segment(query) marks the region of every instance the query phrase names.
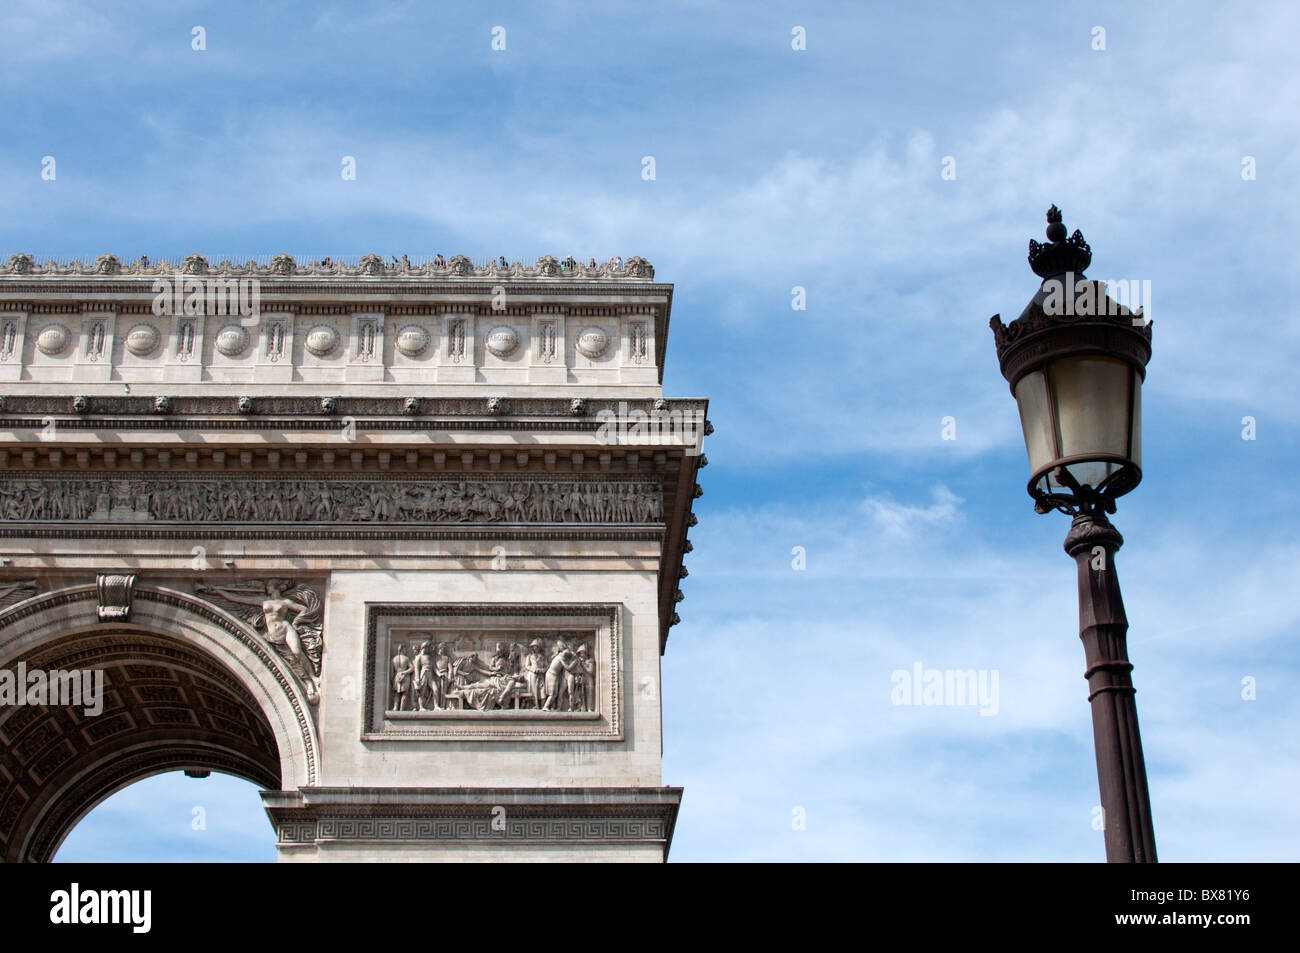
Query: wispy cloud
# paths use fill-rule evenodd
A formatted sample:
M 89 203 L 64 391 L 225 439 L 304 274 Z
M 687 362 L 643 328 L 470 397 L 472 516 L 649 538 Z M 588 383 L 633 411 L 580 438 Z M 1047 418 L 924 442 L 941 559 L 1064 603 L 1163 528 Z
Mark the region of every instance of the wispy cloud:
M 406 254 L 647 256 L 676 288 L 665 391 L 710 397 L 714 434 L 684 611 L 665 658 L 666 780 L 688 786 L 675 857 L 1098 858 L 1102 849 L 1089 817 L 1096 794 L 1070 563 L 1060 551 L 1061 521 L 1029 512 L 1017 412 L 994 359 L 988 316 L 1015 317 L 1037 286 L 1023 258 L 1053 201 L 1094 245 L 1094 276 L 1151 280 L 1156 349 L 1144 394 L 1147 482 L 1120 510 L 1129 543 L 1120 555 L 1161 846 L 1170 859 L 1296 857 L 1295 809 L 1297 706 L 1283 687 L 1296 677 L 1296 551 L 1285 533 L 1300 514 L 1290 474 L 1300 419 L 1293 372 L 1300 353 L 1294 208 L 1300 207 L 1295 5 L 1274 1 L 1242 11 L 1201 1 L 1169 13 L 1117 2 L 1036 10 L 1033 19 L 957 5 L 765 11 L 746 4 L 584 8 L 577 4 L 448 10 L 401 2 L 367 8 L 291 3 L 203 11 L 209 50 L 190 50 L 191 11 L 157 3 L 128 21 L 77 3 L 26 4 L 8 14 L 0 48 L 12 132 L 0 146 L 0 235 L 7 250 L 59 258 L 220 256 Z M 914 664 L 1001 672 L 999 714 L 889 704 L 889 673 Z M 792 16 L 807 29 L 808 50 L 790 50 Z M 1258 418 L 1259 440 L 1239 440 L 1242 416 Z M 506 26 L 508 51 L 490 50 L 492 26 Z M 56 182 L 39 178 L 42 156 L 58 158 Z M 1107 50 L 1091 49 L 1092 25 L 1106 26 Z M 1258 700 L 1240 699 L 1245 676 L 1259 679 Z M 339 177 L 343 156 L 357 159 L 357 181 Z M 656 158 L 656 179 L 640 176 L 645 155 Z M 1256 160 L 1257 179 L 1242 179 L 1243 158 Z M 806 830 L 792 827 L 793 808 L 806 808 Z

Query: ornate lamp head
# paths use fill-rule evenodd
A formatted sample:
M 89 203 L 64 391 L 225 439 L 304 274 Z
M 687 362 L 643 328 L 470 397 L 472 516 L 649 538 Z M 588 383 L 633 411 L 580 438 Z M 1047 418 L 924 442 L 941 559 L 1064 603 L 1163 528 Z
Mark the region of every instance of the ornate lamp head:
M 1047 214 L 1047 243 L 1029 242 L 1029 265 L 1044 281 L 1019 318 L 1004 326 L 997 314 L 991 320 L 1000 367 L 1018 403 L 1031 470 L 1028 491 L 1040 513 L 1056 508 L 1071 514 L 1098 509 L 1114 513 L 1114 500 L 1137 486 L 1141 479 L 1140 393 L 1151 351 L 1151 324 L 1143 316 L 1108 297 L 1105 283 L 1087 280 L 1082 272 L 1091 262 L 1091 249 L 1078 229 L 1067 239 L 1060 211 L 1054 204 Z

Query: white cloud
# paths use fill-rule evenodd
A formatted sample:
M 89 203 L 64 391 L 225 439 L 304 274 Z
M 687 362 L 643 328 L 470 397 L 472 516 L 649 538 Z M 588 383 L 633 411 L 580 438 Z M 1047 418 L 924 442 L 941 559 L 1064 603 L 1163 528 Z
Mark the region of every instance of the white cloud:
M 909 536 L 918 529 L 938 523 L 950 523 L 959 518 L 959 506 L 963 501 L 940 483 L 931 489 L 932 503 L 928 505 L 911 505 L 899 503 L 888 496 L 874 495 L 863 501 L 861 507 L 873 521 L 876 526 L 890 536 Z

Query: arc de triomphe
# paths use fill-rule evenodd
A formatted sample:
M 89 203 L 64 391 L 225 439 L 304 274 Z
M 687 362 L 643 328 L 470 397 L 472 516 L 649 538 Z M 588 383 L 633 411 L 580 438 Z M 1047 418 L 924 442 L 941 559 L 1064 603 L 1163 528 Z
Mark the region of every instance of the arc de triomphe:
M 664 859 L 682 791 L 661 784 L 660 658 L 676 613 L 706 423 L 704 400 L 663 400 L 661 382 L 673 289 L 642 259 L 594 267 L 544 257 L 535 265 L 387 264 L 373 254 L 350 266 L 275 258 L 267 265 L 121 263 L 111 256 L 65 266 L 13 255 L 0 272 L 0 858 L 46 862 L 79 819 L 112 792 L 160 771 L 227 772 L 260 785 L 281 860 Z

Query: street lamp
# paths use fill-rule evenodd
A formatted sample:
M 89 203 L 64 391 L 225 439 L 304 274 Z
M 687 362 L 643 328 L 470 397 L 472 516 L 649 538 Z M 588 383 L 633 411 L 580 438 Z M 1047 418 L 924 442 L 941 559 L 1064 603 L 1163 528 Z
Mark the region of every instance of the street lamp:
M 1047 245 L 1030 240 L 1029 263 L 1043 283 L 1019 318 L 1004 326 L 997 314 L 991 320 L 1000 367 L 1017 402 L 1031 471 L 1027 489 L 1039 514 L 1056 509 L 1074 517 L 1063 548 L 1078 564 L 1080 636 L 1084 646 L 1108 862 L 1156 862 L 1156 852 L 1146 776 L 1126 642 L 1127 624 L 1113 558 L 1124 540 L 1105 515 L 1116 511 L 1115 500 L 1136 487 L 1141 479 L 1140 394 L 1151 351 L 1151 324 L 1142 316 L 1107 296 L 1105 283 L 1086 280 L 1082 274 L 1091 262 L 1091 250 L 1077 229 L 1067 240 L 1060 210 L 1053 205 L 1047 214 Z

